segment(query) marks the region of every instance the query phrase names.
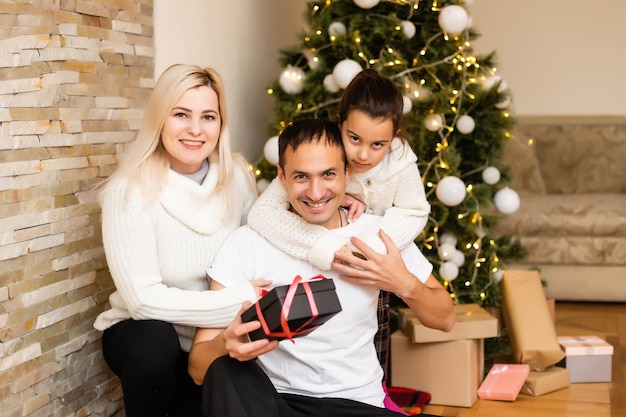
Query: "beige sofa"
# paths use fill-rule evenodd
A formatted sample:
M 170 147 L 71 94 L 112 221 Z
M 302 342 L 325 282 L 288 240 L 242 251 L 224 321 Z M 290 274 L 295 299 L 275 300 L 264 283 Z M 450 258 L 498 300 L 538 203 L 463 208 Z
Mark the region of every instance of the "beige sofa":
M 513 179 L 512 187 L 520 194 L 521 201 L 520 208 L 515 214 L 503 215 L 497 228 L 500 233 L 509 233 L 520 237 L 527 250 L 527 258 L 508 268 L 539 268 L 546 285 L 546 296 L 561 300 L 602 301 L 626 302 L 626 118 L 597 118 L 593 119 L 567 118 L 557 119 L 528 118 L 519 120 L 504 161 L 511 166 Z

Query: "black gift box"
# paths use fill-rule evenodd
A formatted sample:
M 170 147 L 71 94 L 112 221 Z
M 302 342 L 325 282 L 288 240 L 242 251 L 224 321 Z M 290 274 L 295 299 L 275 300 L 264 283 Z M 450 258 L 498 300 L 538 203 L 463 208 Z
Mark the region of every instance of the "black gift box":
M 296 277 L 293 284 L 275 287 L 261 298 L 252 306 L 241 314 L 243 323 L 259 319 L 264 326 L 248 334 L 251 341 L 265 338 L 272 340 L 282 340 L 286 338 L 290 339 L 308 334 L 342 310 L 332 279 L 324 279 L 304 282 L 300 282 L 300 277 Z M 290 296 L 289 289 L 296 285 L 290 305 L 288 305 Z M 283 323 L 281 315 L 285 309 L 287 321 Z M 312 313 L 316 309 L 317 315 Z M 314 303 L 309 303 L 311 298 Z M 311 290 L 307 292 L 307 286 Z

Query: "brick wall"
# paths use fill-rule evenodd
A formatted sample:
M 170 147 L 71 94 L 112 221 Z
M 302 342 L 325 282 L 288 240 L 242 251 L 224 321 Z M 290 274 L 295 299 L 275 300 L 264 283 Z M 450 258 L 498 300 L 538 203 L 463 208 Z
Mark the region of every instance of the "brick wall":
M 101 243 L 100 210 L 93 186 L 113 171 L 118 153 L 124 144 L 132 140 L 153 82 L 153 0 L 0 0 L 0 416 L 123 416 L 120 384 L 102 360 L 99 333 L 92 328 L 94 317 L 104 309 L 112 288 Z

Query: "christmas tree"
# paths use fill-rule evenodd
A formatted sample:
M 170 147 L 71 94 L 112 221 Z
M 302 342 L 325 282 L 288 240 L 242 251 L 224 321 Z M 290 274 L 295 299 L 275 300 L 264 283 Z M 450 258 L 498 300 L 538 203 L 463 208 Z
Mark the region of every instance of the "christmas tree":
M 520 258 L 524 253 L 519 241 L 509 236 L 495 236 L 493 227 L 501 215 L 515 211 L 519 205 L 519 196 L 505 185 L 509 180 L 507 168 L 500 161 L 515 121 L 510 112 L 512 97 L 507 85 L 496 73 L 494 54 L 479 56 L 473 53 L 472 42 L 478 35 L 472 28 L 468 8 L 470 0 L 461 2 L 432 0 L 327 0 L 307 3 L 308 26 L 301 35 L 301 43 L 280 52 L 283 71 L 268 91 L 275 99 L 274 119 L 269 126 L 271 138 L 266 142 L 264 157 L 256 165 L 260 185 L 275 176 L 277 134 L 290 122 L 305 117 L 336 118 L 337 106 L 343 90 L 356 74 L 364 68 L 372 68 L 394 80 L 403 92 L 405 102 L 403 127 L 413 139 L 424 186 L 432 209 L 429 222 L 415 242 L 434 266 L 434 275 L 447 287 L 455 303 L 477 303 L 485 307 L 499 307 L 501 300 L 498 284 L 507 261 Z M 492 341 L 486 350 L 487 357 L 507 352 L 509 343 L 501 339 Z

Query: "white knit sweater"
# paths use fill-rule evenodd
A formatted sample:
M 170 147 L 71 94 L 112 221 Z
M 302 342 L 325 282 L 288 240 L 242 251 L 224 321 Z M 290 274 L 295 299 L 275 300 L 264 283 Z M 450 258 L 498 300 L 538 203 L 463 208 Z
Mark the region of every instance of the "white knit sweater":
M 107 262 L 116 288 L 109 298 L 112 307 L 98 316 L 94 324 L 95 329 L 103 330 L 125 319 L 154 319 L 173 323 L 178 333 L 182 349 L 189 350 L 196 327 L 223 327 L 231 322 L 245 300 L 256 301 L 255 291 L 249 283 L 220 291 L 209 291 L 209 282 L 206 272 L 227 236 L 242 223 L 256 197 L 256 192 L 245 179 L 244 167 L 237 166 L 232 186 L 239 190 L 242 204 L 234 204 L 235 210 L 228 225 L 222 219 L 223 208 L 214 190 L 218 179 L 218 163 L 211 163 L 208 174 L 201 185 L 170 170 L 167 183 L 157 201 L 148 205 L 137 191 L 126 201 L 127 181 L 119 181 L 104 192 L 102 204 L 102 233 Z
M 416 162 L 417 158 L 410 146 L 396 137 L 392 142 L 389 153 L 377 167 L 365 173 L 352 175 L 346 192 L 368 204 L 365 212 L 383 216 L 379 223 L 357 236 L 379 253 L 386 253 L 386 249 L 378 234 L 379 229 L 383 229 L 389 236 L 397 247 L 402 249 L 412 242 L 423 229 L 427 221 L 430 209 Z M 285 252 L 299 259 L 304 260 L 323 270 L 330 270 L 335 252 L 346 244 L 354 250 L 347 239 L 323 227 L 307 223 L 299 216 L 288 211 L 289 203 L 286 191 L 275 178 L 252 207 L 248 216 L 248 225 Z

